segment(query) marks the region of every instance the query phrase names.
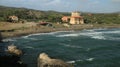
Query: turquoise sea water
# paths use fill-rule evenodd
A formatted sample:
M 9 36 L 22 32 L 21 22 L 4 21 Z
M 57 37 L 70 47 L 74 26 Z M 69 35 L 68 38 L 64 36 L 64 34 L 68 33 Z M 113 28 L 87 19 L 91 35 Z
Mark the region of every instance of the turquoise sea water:
M 16 45 L 26 53 L 22 56 L 22 60 L 24 61 L 24 63 L 28 64 L 28 67 L 37 67 L 37 57 L 38 57 L 40 53 L 44 52 L 48 54 L 50 57 L 55 58 L 61 59 L 68 62 L 72 63 L 76 66 L 74 67 L 120 67 L 120 28 L 118 29 L 93 29 L 77 31 L 62 31 L 49 33 L 31 34 L 33 35 L 24 36 L 17 38 L 6 39 L 5 41 L 8 40 Z

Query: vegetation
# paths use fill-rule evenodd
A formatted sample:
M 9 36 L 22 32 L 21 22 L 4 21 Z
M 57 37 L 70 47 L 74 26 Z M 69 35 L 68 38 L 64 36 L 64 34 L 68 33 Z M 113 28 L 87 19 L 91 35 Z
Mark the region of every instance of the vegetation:
M 24 8 L 20 8 L 8 7 L 0 6 L 0 21 L 6 21 L 8 20 L 8 16 L 12 16 L 13 15 L 18 16 L 19 20 L 33 21 L 36 22 L 40 21 L 53 22 L 61 22 L 61 20 L 62 16 L 66 15 L 64 16 L 70 16 L 70 13 L 61 12 L 51 11 L 43 11 L 28 9 Z M 101 24 L 120 24 L 120 20 L 119 22 L 120 18 L 120 14 L 119 12 L 117 13 L 110 13 L 104 14 L 100 13 L 102 14 L 93 13 L 95 14 L 91 13 L 82 13 L 83 16 L 85 20 L 85 23 L 91 24 L 95 23 L 94 24 L 96 23 Z
M 120 13 L 107 13 L 105 14 L 102 13 L 98 14 L 83 14 L 83 15 L 85 19 L 86 24 L 87 23 L 91 23 L 91 24 L 95 23 L 100 24 L 120 24 Z
M 63 12 L 63 14 L 59 12 L 51 11 L 41 11 L 29 9 L 24 8 L 20 8 L 8 7 L 0 6 L 0 21 L 7 21 L 9 16 L 13 16 L 14 15 L 19 17 L 17 18 L 21 18 L 19 20 L 33 21 L 45 21 L 52 22 L 61 21 L 61 17 L 65 14 Z

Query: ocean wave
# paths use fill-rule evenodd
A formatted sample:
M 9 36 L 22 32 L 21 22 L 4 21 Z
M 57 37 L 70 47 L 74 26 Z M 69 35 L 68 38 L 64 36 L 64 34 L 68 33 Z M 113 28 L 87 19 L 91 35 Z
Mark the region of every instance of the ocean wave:
M 6 42 L 15 41 L 17 40 L 10 38 L 12 39 L 4 39 L 1 41 Z
M 90 38 L 99 39 L 105 40 L 107 39 L 103 36 L 93 36 Z
M 32 49 L 36 49 L 34 47 L 30 46 L 24 46 L 24 48 Z
M 120 37 L 108 37 L 107 40 L 111 40 L 120 41 Z
M 30 38 L 30 36 L 34 36 L 43 35 L 51 35 L 57 37 L 73 37 L 84 36 L 89 37 L 93 39 L 97 39 L 106 40 L 120 40 L 119 36 L 118 38 L 114 37 L 111 37 L 110 33 L 111 34 L 115 34 L 113 35 L 118 34 L 120 33 L 120 31 L 118 30 L 110 30 L 104 29 L 100 28 L 102 29 L 92 29 L 88 30 L 76 31 L 61 31 L 46 33 L 41 33 L 33 34 L 21 37 L 26 39 L 37 40 L 33 38 Z
M 116 31 L 115 30 L 111 31 L 104 31 L 101 33 L 108 34 L 119 34 L 120 32 L 120 31 Z
M 29 37 L 29 36 L 33 36 L 31 35 L 26 35 L 28 36 L 24 36 L 20 37 L 25 39 Z
M 119 34 L 120 32 L 120 31 L 105 31 L 107 32 L 104 31 L 102 32 L 97 32 L 82 34 L 85 36 L 91 37 L 91 38 L 95 39 L 108 40 L 120 40 L 120 37 L 111 36 L 114 35 Z
M 94 60 L 96 58 L 87 58 L 89 59 L 85 59 L 81 60 L 82 59 L 79 60 L 67 61 L 67 63 L 72 63 L 73 64 L 77 62 L 89 61 L 90 62 Z
M 75 32 L 73 31 L 58 31 L 54 32 L 45 33 L 41 33 L 31 34 L 26 36 L 22 36 L 22 38 L 27 38 L 31 36 L 35 36 L 42 35 L 54 35 L 60 33 L 71 32 Z
M 75 64 L 73 63 L 84 61 L 82 60 L 75 60 L 71 61 L 67 61 L 67 63 L 68 63 Z
M 65 34 L 61 35 L 57 35 L 56 37 L 75 37 L 80 35 L 78 34 Z
M 85 60 L 87 61 L 92 61 L 96 58 L 89 58 L 87 59 Z
M 86 51 L 90 51 L 91 49 L 92 48 L 87 48 Z
M 64 47 L 76 48 L 83 48 L 80 46 L 73 45 L 61 43 L 58 45 L 66 46 Z
M 67 63 L 72 63 L 70 64 L 77 62 L 75 61 L 67 61 Z

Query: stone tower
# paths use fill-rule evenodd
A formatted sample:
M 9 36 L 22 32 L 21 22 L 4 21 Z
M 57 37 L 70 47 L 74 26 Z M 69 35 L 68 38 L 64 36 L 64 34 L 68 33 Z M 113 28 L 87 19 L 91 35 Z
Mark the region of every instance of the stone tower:
M 71 13 L 70 24 L 84 24 L 84 21 L 82 16 L 81 18 L 81 14 L 78 12 L 73 12 Z

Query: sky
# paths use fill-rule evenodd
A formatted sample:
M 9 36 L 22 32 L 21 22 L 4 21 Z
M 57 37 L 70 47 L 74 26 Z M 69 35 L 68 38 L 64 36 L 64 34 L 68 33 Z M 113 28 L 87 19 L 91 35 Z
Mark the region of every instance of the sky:
M 103 13 L 107 13 L 116 12 L 120 11 L 120 0 L 0 0 L 0 5 L 5 6 L 14 7 L 18 7 L 22 8 L 21 7 L 39 10 L 43 10 L 45 11 L 52 10 L 62 12 L 68 12 L 77 11 L 88 12 Z

